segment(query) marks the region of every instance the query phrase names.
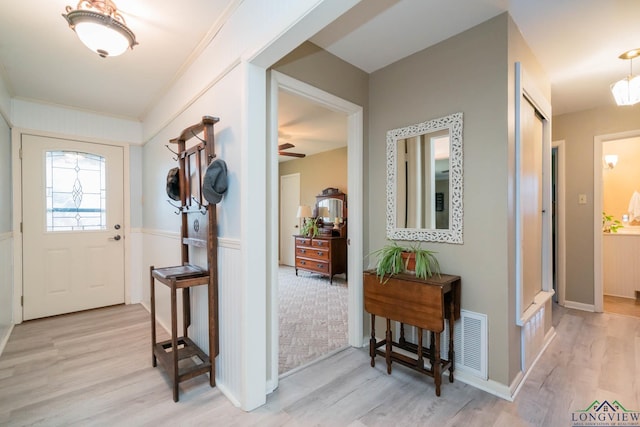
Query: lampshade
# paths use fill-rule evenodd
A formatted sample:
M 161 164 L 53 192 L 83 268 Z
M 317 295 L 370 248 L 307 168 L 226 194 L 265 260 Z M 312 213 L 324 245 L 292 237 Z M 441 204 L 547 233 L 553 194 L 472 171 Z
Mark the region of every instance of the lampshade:
M 624 53 L 619 56 L 620 59 L 629 60 L 630 62 L 630 74 L 626 77 L 618 81 L 611 85 L 611 91 L 618 106 L 629 106 L 640 102 L 640 76 L 633 76 L 632 64 L 633 58 L 640 56 L 640 49 L 634 49 Z
M 120 55 L 137 44 L 134 33 L 127 27 L 124 18 L 119 14 L 115 5 L 112 0 L 80 0 L 75 11 L 69 6 L 65 7 L 67 13 L 62 15 L 67 21 L 71 29 L 75 31 L 80 40 L 90 49 L 103 57 Z
M 318 216 L 324 218 L 328 218 L 330 214 L 329 209 L 329 208 L 325 206 L 321 206 L 320 208 L 319 206 Z
M 298 208 L 296 216 L 298 218 L 308 218 L 312 217 L 312 211 L 310 206 L 306 205 L 300 205 Z
M 640 102 L 640 76 L 629 76 L 615 83 L 610 87 L 616 102 L 618 106 L 633 105 Z
M 609 169 L 613 169 L 616 165 L 618 161 L 618 155 L 613 154 L 609 154 L 604 156 L 605 163 L 606 165 Z

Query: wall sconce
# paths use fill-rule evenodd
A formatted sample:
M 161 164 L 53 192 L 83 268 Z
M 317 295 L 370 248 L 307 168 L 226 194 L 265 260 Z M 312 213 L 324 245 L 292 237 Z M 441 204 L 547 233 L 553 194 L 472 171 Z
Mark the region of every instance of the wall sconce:
M 605 166 L 609 169 L 613 169 L 616 165 L 618 161 L 618 155 L 613 154 L 609 154 L 604 156 Z
M 132 49 L 136 44 L 135 35 L 126 25 L 125 21 L 112 0 L 80 0 L 75 10 L 70 6 L 65 7 L 66 14 L 61 14 L 67 21 L 70 27 L 77 35 L 83 44 L 103 58 L 109 56 L 118 56 L 125 52 L 128 48 Z
M 640 76 L 633 76 L 632 65 L 633 58 L 640 56 L 640 49 L 635 49 L 626 52 L 620 55 L 619 58 L 630 61 L 630 74 L 626 77 L 611 85 L 611 90 L 616 102 L 618 106 L 633 105 L 640 102 Z

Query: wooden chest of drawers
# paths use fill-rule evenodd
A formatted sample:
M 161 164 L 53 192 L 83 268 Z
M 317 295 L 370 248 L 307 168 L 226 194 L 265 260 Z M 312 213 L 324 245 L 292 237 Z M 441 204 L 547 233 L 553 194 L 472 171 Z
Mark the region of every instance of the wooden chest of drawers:
M 330 283 L 332 283 L 332 279 L 335 274 L 347 273 L 347 255 L 346 238 L 342 237 L 318 237 L 312 238 L 300 236 L 294 236 L 295 240 L 295 262 L 296 276 L 299 269 L 313 272 L 330 277 Z

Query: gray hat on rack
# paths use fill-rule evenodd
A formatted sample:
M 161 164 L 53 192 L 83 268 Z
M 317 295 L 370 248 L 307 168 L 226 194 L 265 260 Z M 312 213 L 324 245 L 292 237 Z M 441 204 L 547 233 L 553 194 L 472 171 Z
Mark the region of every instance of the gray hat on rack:
M 228 187 L 227 170 L 226 163 L 221 159 L 215 159 L 207 168 L 203 181 L 203 194 L 206 200 L 211 204 L 217 204 L 221 200 L 224 193 L 226 193 Z
M 166 191 L 168 196 L 172 199 L 177 201 L 181 200 L 180 194 L 179 173 L 179 167 L 175 167 L 170 169 L 167 175 Z

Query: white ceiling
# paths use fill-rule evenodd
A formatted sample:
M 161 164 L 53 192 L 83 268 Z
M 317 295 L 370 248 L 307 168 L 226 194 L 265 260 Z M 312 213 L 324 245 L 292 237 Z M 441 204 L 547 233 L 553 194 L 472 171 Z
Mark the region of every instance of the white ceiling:
M 372 72 L 508 10 L 550 78 L 552 85 L 552 103 L 554 115 L 606 105 L 614 105 L 609 89 L 611 83 L 625 76 L 629 70 L 629 62 L 618 59 L 618 55 L 627 50 L 640 47 L 639 0 L 365 0 L 310 40 L 367 72 Z M 92 53 L 79 42 L 62 17 L 66 5 L 77 6 L 74 0 L 39 1 L 37 6 L 27 1 L 3 1 L 0 10 L 0 74 L 12 96 L 141 120 L 213 36 L 231 10 L 239 4 L 239 0 L 190 0 L 186 2 L 171 0 L 115 0 L 140 44 L 120 57 L 103 59 Z M 282 132 L 294 135 L 303 134 L 309 131 L 290 126 Z M 288 117 L 287 123 L 304 123 Z M 318 141 L 330 138 L 316 135 Z

